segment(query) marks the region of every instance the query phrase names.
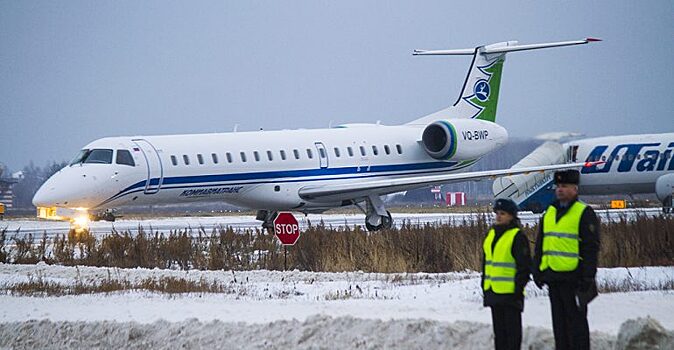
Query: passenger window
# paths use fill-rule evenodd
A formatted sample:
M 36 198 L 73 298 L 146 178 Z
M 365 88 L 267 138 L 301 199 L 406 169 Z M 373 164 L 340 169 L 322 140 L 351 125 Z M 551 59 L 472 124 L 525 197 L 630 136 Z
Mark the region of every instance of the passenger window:
M 352 147 L 348 146 L 350 147 L 347 147 L 347 150 L 349 157 L 353 157 L 354 155 L 354 153 Z
M 400 144 L 396 144 L 396 149 L 398 154 L 402 154 L 403 153 L 402 146 Z
M 116 159 L 116 163 L 118 164 L 131 166 L 135 166 L 135 163 L 131 154 L 128 150 L 121 149 L 118 149 L 117 152 Z
M 204 164 L 203 156 L 201 154 L 197 154 L 197 159 L 199 164 L 202 165 Z
M 312 149 L 306 149 L 307 156 L 309 159 L 313 159 L 313 154 L 311 150 Z
M 360 152 L 362 156 L 366 156 L 366 151 L 364 146 L 360 146 L 359 149 L 360 147 Z
M 218 157 L 216 153 L 212 153 L 212 159 L 214 164 L 218 164 Z
M 285 150 L 280 150 L 279 152 L 282 160 L 286 160 L 286 154 Z M 297 153 L 296 156 L 297 158 Z
M 246 156 L 245 152 L 241 151 L 243 152 L 240 152 L 240 157 L 242 162 L 247 162 Z
M 232 156 L 230 152 L 226 152 L 226 158 L 228 163 L 232 163 L 233 161 L 233 160 Z
M 94 164 L 111 164 L 112 160 L 113 150 L 111 149 L 92 149 L 89 153 L 83 163 Z
M 388 145 L 384 145 L 384 150 L 386 154 L 386 155 L 390 155 L 390 147 Z
M 294 149 L 293 152 L 295 159 L 298 160 L 300 159 L 300 154 L 298 150 L 296 149 Z
M 178 164 L 176 156 L 172 155 L 170 156 L 171 160 L 173 166 L 177 166 Z
M 372 145 L 373 154 L 376 156 L 378 155 L 378 149 L 376 145 Z
M 334 150 L 335 156 L 339 158 L 340 156 L 340 151 L 338 147 L 335 147 Z
M 255 161 L 259 162 L 260 160 L 259 152 L 258 151 L 254 151 L 253 153 Z
M 267 153 L 267 157 L 269 161 L 273 161 L 273 156 L 271 151 L 269 150 L 267 150 L 266 153 Z
M 183 155 L 183 160 L 185 165 L 189 165 L 190 164 L 189 157 L 187 155 Z
M 325 159 L 326 157 L 325 149 L 323 148 L 319 148 L 319 154 L 320 158 Z

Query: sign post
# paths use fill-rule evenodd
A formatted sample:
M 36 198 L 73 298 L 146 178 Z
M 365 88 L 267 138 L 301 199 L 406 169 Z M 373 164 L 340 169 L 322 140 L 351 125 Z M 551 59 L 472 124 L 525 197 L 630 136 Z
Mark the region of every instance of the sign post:
M 287 246 L 291 246 L 295 244 L 299 238 L 301 233 L 298 222 L 291 212 L 280 212 L 274 220 L 273 225 L 275 235 L 284 247 L 284 270 L 287 270 Z

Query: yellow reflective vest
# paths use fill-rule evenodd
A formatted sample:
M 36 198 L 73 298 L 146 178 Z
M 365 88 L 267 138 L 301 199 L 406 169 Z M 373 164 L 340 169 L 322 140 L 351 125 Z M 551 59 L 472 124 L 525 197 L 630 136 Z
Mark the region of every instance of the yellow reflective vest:
M 553 205 L 549 206 L 544 215 L 543 222 L 543 232 L 542 255 L 539 270 L 543 271 L 549 268 L 556 272 L 568 272 L 573 271 L 578 267 L 579 259 L 579 242 L 580 244 L 579 231 L 580 221 L 583 213 L 587 205 L 577 200 L 562 217 L 557 221 L 557 210 Z
M 515 236 L 520 228 L 513 228 L 504 232 L 494 246 L 493 242 L 495 237 L 495 231 L 492 227 L 488 233 L 483 243 L 483 247 L 485 258 L 483 288 L 484 292 L 491 290 L 495 293 L 500 294 L 513 294 L 515 290 L 516 262 L 512 254 L 512 247 Z

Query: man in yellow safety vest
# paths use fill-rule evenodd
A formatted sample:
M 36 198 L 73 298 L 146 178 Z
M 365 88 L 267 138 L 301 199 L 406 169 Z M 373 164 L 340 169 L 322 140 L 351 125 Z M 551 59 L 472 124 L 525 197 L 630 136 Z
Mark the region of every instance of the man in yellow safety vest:
M 484 298 L 484 306 L 491 308 L 495 346 L 496 350 L 507 349 L 520 349 L 522 336 L 521 314 L 523 310 L 524 296 L 524 288 L 529 280 L 531 265 L 529 241 L 520 229 L 520 223 L 517 215 L 518 207 L 511 199 L 497 199 L 494 205 L 495 223 L 488 232 L 483 243 L 483 261 L 482 286 Z
M 554 337 L 556 349 L 589 349 L 590 342 L 587 315 L 587 305 L 597 293 L 595 278 L 598 262 L 599 242 L 599 221 L 593 209 L 578 199 L 578 188 L 580 173 L 576 170 L 557 171 L 554 175 L 556 201 L 551 204 L 542 217 L 535 247 L 533 272 L 536 285 L 540 288 L 548 284 L 549 297 L 551 305 Z

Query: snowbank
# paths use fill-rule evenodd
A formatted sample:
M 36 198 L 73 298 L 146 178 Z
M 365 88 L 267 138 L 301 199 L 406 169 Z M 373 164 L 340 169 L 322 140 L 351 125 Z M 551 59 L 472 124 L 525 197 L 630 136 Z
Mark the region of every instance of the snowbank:
M 121 323 L 105 321 L 93 322 L 73 322 L 31 321 L 0 324 L 0 347 L 55 349 L 106 348 L 125 349 L 168 348 L 273 349 L 484 349 L 493 347 L 491 325 L 469 322 L 456 322 L 452 323 L 426 320 L 394 320 L 386 321 L 345 317 L 312 316 L 304 321 L 290 320 L 277 321 L 267 324 L 250 325 L 241 323 L 224 323 L 220 321 L 203 322 L 193 319 L 173 323 L 165 321 L 159 321 L 149 324 L 130 322 Z M 552 332 L 541 328 L 527 327 L 523 335 L 523 348 L 550 349 L 554 347 Z M 612 349 L 616 337 L 594 332 L 592 336 L 592 349 Z

